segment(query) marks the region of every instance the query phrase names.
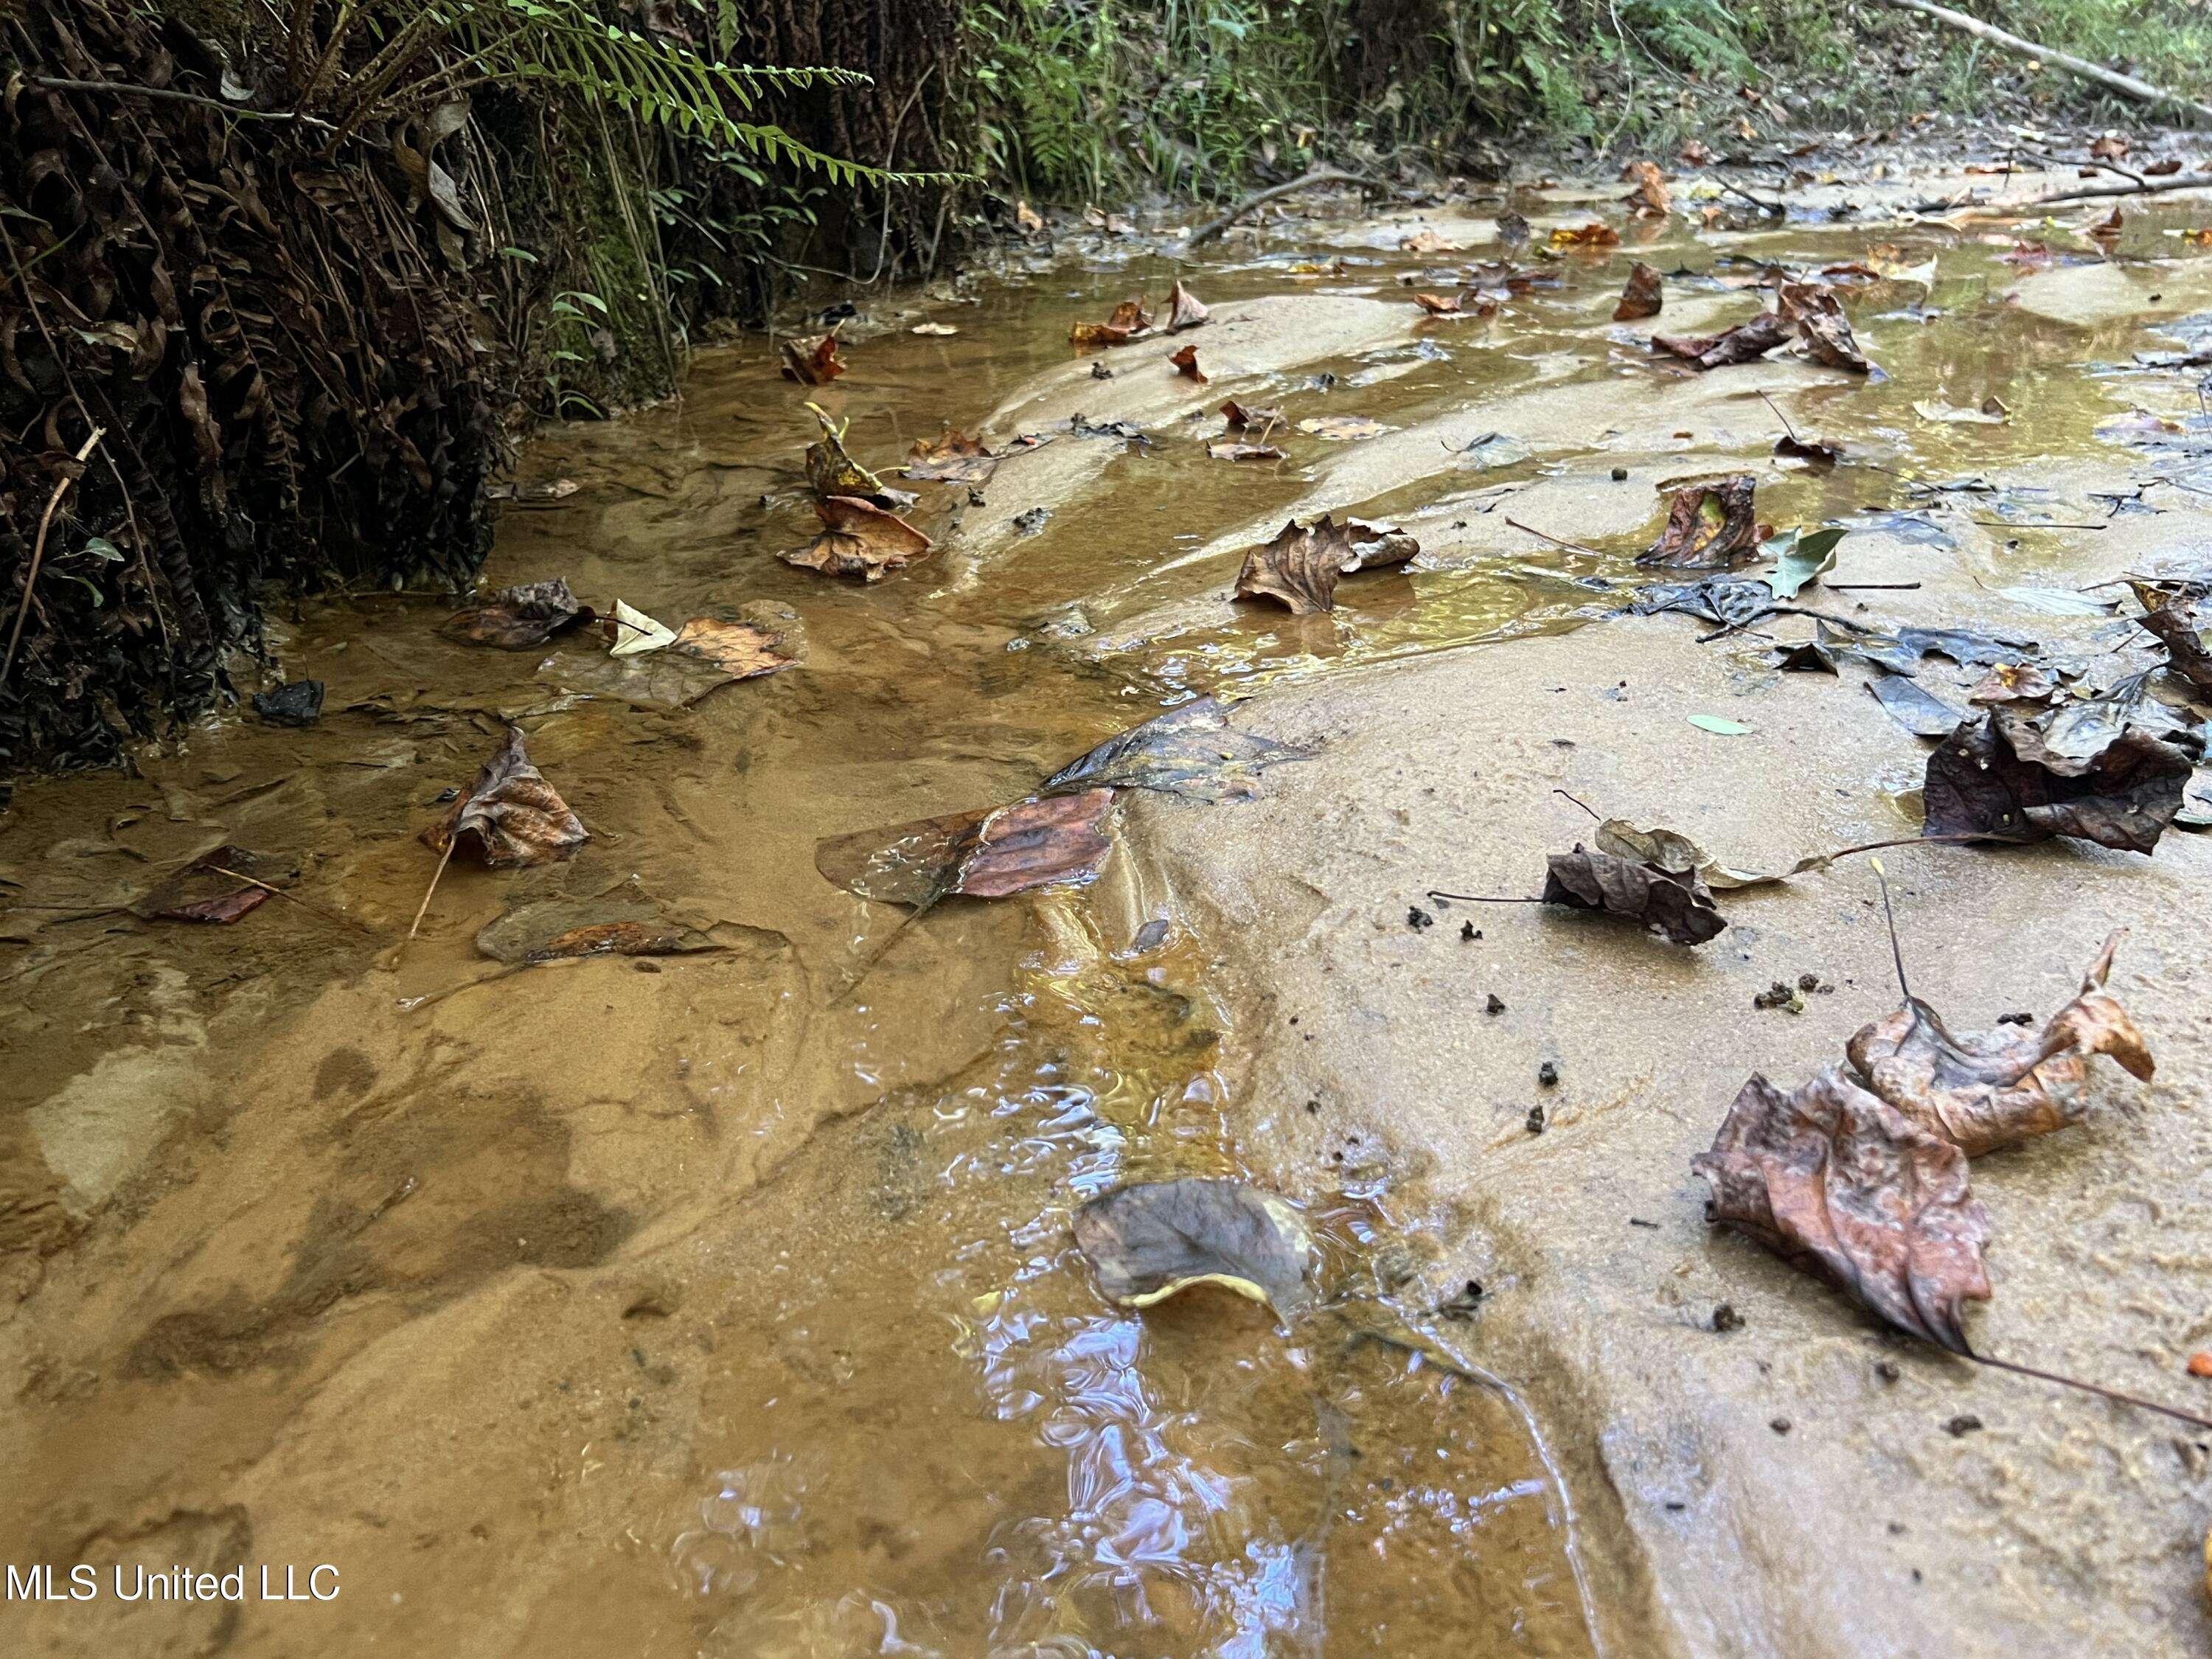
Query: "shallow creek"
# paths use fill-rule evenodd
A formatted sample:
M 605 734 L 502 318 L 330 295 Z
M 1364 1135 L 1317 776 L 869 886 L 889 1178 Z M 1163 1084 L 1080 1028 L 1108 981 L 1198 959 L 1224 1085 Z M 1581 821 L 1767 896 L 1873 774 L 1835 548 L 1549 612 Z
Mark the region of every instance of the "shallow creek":
M 1486 1372 L 1472 1325 L 1402 1294 L 1453 1222 L 1411 1171 L 1346 1158 L 1297 1194 L 1323 1247 L 1319 1310 L 1291 1322 L 1206 1291 L 1128 1315 L 1103 1301 L 1068 1234 L 1072 1207 L 1125 1181 L 1243 1170 L 1244 1148 L 1303 1102 L 1243 1098 L 1224 1046 L 1243 1014 L 1139 848 L 1120 847 L 1098 887 L 904 915 L 833 888 L 813 868 L 817 839 L 1015 799 L 1092 744 L 1200 693 L 1237 696 L 1355 664 L 1601 623 L 1656 510 L 1653 467 L 1733 454 L 1760 471 L 1760 516 L 1784 524 L 1929 507 L 1909 486 L 2049 456 L 2106 461 L 2130 490 L 2159 457 L 2093 434 L 2135 401 L 2182 418 L 2182 377 L 2096 369 L 2172 343 L 2147 325 L 2212 306 L 2205 265 L 2165 234 L 2201 214 L 2133 215 L 2100 311 L 2079 317 L 2001 297 L 2025 277 L 1976 231 L 1791 223 L 1572 255 L 1492 319 L 1414 321 L 1401 223 L 1277 234 L 1182 266 L 1133 241 L 978 281 L 849 344 L 850 374 L 813 391 L 781 381 L 759 343 L 703 354 L 681 404 L 533 442 L 523 477 L 579 488 L 508 515 L 487 583 L 564 576 L 590 604 L 621 598 L 666 622 L 766 599 L 804 623 L 804 663 L 673 710 L 577 696 L 564 669 L 602 648 L 584 635 L 508 654 L 441 638 L 449 601 L 373 594 L 310 600 L 275 629 L 286 673 L 329 683 L 322 724 L 294 732 L 231 714 L 118 775 L 26 785 L 0 831 L 0 1362 L 11 1374 L 0 1556 L 73 1565 L 333 1561 L 347 1589 L 328 1608 L 37 1608 L 26 1651 L 510 1652 L 555 1643 L 641 1656 L 1586 1654 L 1596 1650 L 1577 1560 L 1575 1503 L 1510 1381 Z M 1027 406 L 1066 405 L 1067 328 L 1182 275 L 1213 309 L 1198 351 L 1273 295 L 1352 297 L 1403 309 L 1341 352 L 1257 331 L 1278 368 L 1142 396 L 1146 441 L 1066 432 L 981 487 L 919 485 L 934 555 L 875 586 L 839 582 L 778 562 L 811 532 L 799 461 L 817 400 L 878 471 L 945 424 L 1011 439 Z M 1679 432 L 1618 441 L 1612 389 L 1666 374 L 1611 312 L 1630 258 L 1747 279 L 1756 260 L 1851 261 L 1887 239 L 1939 275 L 1847 292 L 1860 337 L 1890 379 L 1721 370 Z M 595 838 L 574 862 L 514 876 L 450 870 L 413 945 L 396 951 L 435 861 L 414 837 L 513 720 Z M 1351 578 L 1328 617 L 1226 603 L 1236 537 L 1316 495 L 1413 532 L 1431 552 L 1414 570 Z M 473 936 L 523 897 L 599 893 L 631 881 L 714 936 L 718 953 L 495 970 Z M 171 865 L 225 842 L 299 860 L 299 885 L 230 928 L 145 924 L 114 910 Z M 1228 396 L 1287 406 L 1281 464 L 1208 459 Z M 1756 304 L 1710 275 L 1670 277 L 1665 328 L 1711 332 Z M 1778 471 L 1764 388 L 1863 465 Z M 1099 354 L 1098 420 L 1168 368 L 1155 338 Z M 2063 541 L 2023 529 L 2009 580 L 2063 587 Z M 2009 492 L 1971 517 L 2070 521 L 2096 503 Z M 1975 408 L 1996 398 L 2008 425 L 1923 422 L 1914 398 Z M 1319 415 L 1366 416 L 1390 430 L 1348 443 L 1297 429 Z M 1024 480 L 1054 453 L 1089 477 L 1031 503 Z M 1542 228 L 1592 216 L 1566 192 L 1521 204 Z M 1493 513 L 1603 548 L 1591 554 L 1507 530 Z M 1581 483 L 1616 447 L 1633 479 Z M 1482 218 L 1462 258 L 1496 257 Z

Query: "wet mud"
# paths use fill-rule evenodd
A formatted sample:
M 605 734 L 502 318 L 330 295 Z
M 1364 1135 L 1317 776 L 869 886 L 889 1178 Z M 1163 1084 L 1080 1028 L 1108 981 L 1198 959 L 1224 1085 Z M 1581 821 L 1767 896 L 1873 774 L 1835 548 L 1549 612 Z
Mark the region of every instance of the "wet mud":
M 1837 1034 L 1750 1002 L 1786 966 L 1888 1006 L 1869 896 L 1841 872 L 1768 897 L 1696 961 L 1515 912 L 1409 927 L 1425 888 L 1516 891 L 1575 832 L 1555 784 L 1749 855 L 1911 833 L 1921 749 L 1849 679 L 1773 673 L 1756 638 L 1698 646 L 1689 618 L 1615 617 L 1668 477 L 1756 470 L 1763 518 L 1852 522 L 1835 580 L 1923 586 L 1822 599 L 1862 618 L 2009 627 L 2088 642 L 2112 618 L 2039 612 L 1998 590 L 2077 587 L 2207 544 L 2212 482 L 2188 374 L 2135 362 L 2203 331 L 2212 273 L 2183 204 L 2138 215 L 2114 256 L 2052 232 L 2049 264 L 2009 264 L 2017 225 L 1644 227 L 1485 319 L 1426 321 L 1407 296 L 1426 265 L 1501 254 L 1486 211 L 1279 228 L 1177 267 L 1143 239 L 1098 240 L 929 296 L 848 345 L 845 379 L 801 389 L 757 343 L 703 356 L 682 404 L 538 442 L 525 479 L 578 487 L 508 516 L 491 581 L 551 578 L 667 621 L 765 603 L 796 616 L 804 660 L 684 706 L 605 693 L 589 635 L 499 653 L 441 635 L 446 603 L 368 592 L 310 603 L 280 629 L 284 674 L 326 683 L 321 723 L 281 729 L 241 711 L 120 773 L 26 786 L 0 833 L 0 1375 L 9 1378 L 0 1559 L 98 1567 L 334 1562 L 346 1588 L 330 1605 L 9 1607 L 23 1652 L 1162 1655 L 2076 1651 L 2101 1617 L 2145 1652 L 2193 1643 L 2204 1455 L 2160 1428 L 1893 1351 L 1817 1288 L 1706 1232 L 1686 1166 L 1746 1070 L 1808 1067 Z M 2095 920 L 2131 921 L 2162 1071 L 2134 1147 L 2114 1129 L 2022 1155 L 1996 1344 L 2153 1389 L 2202 1333 L 2178 1278 L 2212 1255 L 2212 1228 L 2151 1166 L 2197 1158 L 2185 1118 L 2205 1036 L 2187 928 L 2212 875 L 2202 842 L 2172 836 L 2154 860 L 2045 850 L 1909 866 L 1926 971 L 1991 997 L 2048 995 Z M 1200 693 L 1243 698 L 1237 724 L 1313 747 L 1237 801 L 1126 795 L 1097 885 L 908 913 L 841 892 L 815 870 L 817 841 L 1017 799 L 1099 740 Z M 1073 1207 L 1124 1182 L 1191 1174 L 1257 1178 L 1299 1204 L 1322 1246 L 1316 1308 L 1292 1320 L 1204 1291 L 1129 1314 L 1101 1298 L 1068 1231 Z M 1889 281 L 1850 304 L 1881 383 L 1786 360 L 1685 378 L 1610 315 L 1632 255 L 1670 270 L 1665 328 L 1705 332 L 1754 311 L 1756 262 L 1856 260 L 1880 240 L 1937 258 L 1935 285 Z M 812 399 L 878 471 L 945 427 L 1049 435 L 975 485 L 917 485 L 935 553 L 875 586 L 834 581 L 778 560 L 814 533 L 801 465 Z M 507 873 L 453 865 L 403 949 L 435 860 L 417 839 L 514 723 L 594 838 L 572 862 Z M 1351 576 L 1319 617 L 1228 601 L 1242 550 L 1323 507 L 1406 527 L 1424 549 L 1413 568 Z M 501 964 L 476 936 L 519 904 L 641 893 L 715 951 Z M 289 860 L 299 879 L 232 927 L 144 922 L 124 908 L 175 866 L 224 842 Z M 1181 274 L 1211 307 L 1196 386 L 1151 340 L 1075 359 L 1067 330 Z M 1211 460 L 1225 396 L 1284 407 L 1283 463 Z M 1780 419 L 1847 448 L 1830 473 L 1774 462 Z M 2007 425 L 1931 423 L 1911 404 L 1996 398 Z M 1519 201 L 1541 232 L 1594 211 L 1566 191 Z M 2148 439 L 2096 430 L 2138 404 L 2179 423 Z M 1467 245 L 1458 259 L 1398 248 L 1424 222 Z M 2003 1429 L 1972 1440 L 1925 1425 L 1970 1408 Z M 1340 416 L 1382 428 L 1356 441 L 1296 428 Z M 1715 738 L 1689 713 L 1734 714 L 1755 734 Z M 1747 1315 L 1717 1359 L 1711 1306 Z

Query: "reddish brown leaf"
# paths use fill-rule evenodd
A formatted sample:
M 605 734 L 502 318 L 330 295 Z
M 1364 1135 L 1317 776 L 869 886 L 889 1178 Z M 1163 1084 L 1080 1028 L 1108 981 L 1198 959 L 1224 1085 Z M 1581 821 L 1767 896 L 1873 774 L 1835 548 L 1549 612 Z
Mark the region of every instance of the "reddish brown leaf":
M 1172 286 L 1169 301 L 1170 316 L 1165 331 L 1170 334 L 1205 324 L 1209 319 L 1210 309 L 1192 295 L 1181 281 L 1177 280 Z
M 2204 634 L 2197 619 L 2193 605 L 2186 597 L 2153 583 L 2139 582 L 2130 584 L 2146 614 L 2133 620 L 2154 635 L 2166 649 L 2168 668 L 2200 691 L 2212 693 L 2212 650 L 2208 650 Z
M 792 666 L 797 658 L 786 653 L 788 648 L 783 632 L 754 621 L 728 621 L 702 617 L 685 622 L 666 650 L 675 653 L 696 658 L 734 678 L 749 678 Z
M 1594 249 L 1618 246 L 1620 240 L 1620 232 L 1601 222 L 1593 222 L 1577 228 L 1559 227 L 1552 230 L 1549 238 L 1550 245 L 1556 248 Z
M 1614 321 L 1628 321 L 1649 318 L 1659 314 L 1662 307 L 1662 279 L 1661 271 L 1647 263 L 1640 261 L 1634 264 L 1613 314 Z
M 1735 475 L 1717 479 L 1692 483 L 1678 489 L 1672 499 L 1667 525 L 1656 542 L 1637 559 L 1638 563 L 1679 568 L 1729 568 L 1753 555 L 1760 539 L 1755 514 L 1755 479 L 1750 475 Z
M 569 857 L 591 837 L 584 825 L 526 757 L 521 728 L 510 726 L 502 748 L 483 766 L 470 789 L 442 819 L 422 832 L 422 840 L 434 851 L 470 849 L 489 868 L 534 866 Z
M 1762 312 L 1756 316 L 1718 335 L 1702 337 L 1653 336 L 1650 344 L 1655 353 L 1681 358 L 1705 370 L 1754 362 L 1790 338 L 1794 326 L 1778 312 Z
M 2087 228 L 2087 234 L 2108 255 L 2114 250 L 2123 233 L 2124 220 L 2121 210 L 2116 206 L 2107 218 L 2093 223 Z
M 1996 840 L 2033 842 L 2060 836 L 2082 838 L 2119 849 L 2149 854 L 2179 810 L 2195 766 L 2194 755 L 2141 726 L 2114 721 L 2091 744 L 2051 744 L 2045 729 L 2079 713 L 2079 705 L 2046 714 L 2008 703 L 1960 726 L 1929 756 L 1923 790 L 1928 836 L 1974 836 Z
M 933 818 L 820 841 L 816 850 L 817 870 L 828 880 L 867 899 L 926 907 L 951 894 L 993 898 L 1053 884 L 1088 882 L 1097 877 L 1112 845 L 1106 830 L 1114 791 L 1104 787 L 1028 799 L 1006 806 Z
M 2058 693 L 2058 684 L 2048 671 L 2035 664 L 1996 664 L 1968 693 L 1968 702 L 1985 706 L 2004 702 L 2046 702 Z
M 508 650 L 535 649 L 556 634 L 594 618 L 593 611 L 577 601 L 564 578 L 511 586 L 495 593 L 483 605 L 457 613 L 444 625 L 444 631 L 454 638 Z
M 1800 438 L 1794 434 L 1786 434 L 1776 441 L 1773 452 L 1777 456 L 1802 459 L 1816 469 L 1830 468 L 1836 465 L 1844 452 L 1840 444 Z
M 1443 295 L 1420 291 L 1413 296 L 1416 303 L 1425 312 L 1432 315 L 1457 313 L 1462 310 L 1463 300 L 1461 295 Z
M 1078 323 L 1071 329 L 1070 342 L 1080 349 L 1087 349 L 1125 343 L 1152 328 L 1152 317 L 1144 309 L 1141 301 L 1133 299 L 1121 302 L 1105 323 Z
M 1269 544 L 1248 550 L 1235 584 L 1235 599 L 1270 598 L 1282 603 L 1296 616 L 1333 611 L 1334 590 L 1341 576 L 1362 569 L 1405 562 L 1419 552 L 1418 542 L 1401 532 L 1348 520 L 1339 524 L 1325 513 L 1320 520 L 1303 527 L 1293 520 Z
M 2154 1061 L 2142 1035 L 2120 1005 L 2104 991 L 2117 945 L 2127 930 L 2113 932 L 2082 979 L 2079 994 L 2033 1034 L 2014 1024 L 1988 1031 L 1953 1034 L 1933 1008 L 1914 997 L 1893 1013 L 1861 1029 L 1850 1040 L 1846 1052 L 1870 1090 L 1924 1130 L 1950 1142 L 1970 1158 L 2078 1122 L 2086 1112 L 2088 1061 L 2097 1054 L 2107 1054 L 2132 1075 L 2146 1082 L 2154 1075 Z
M 1247 430 L 1255 428 L 1264 429 L 1282 424 L 1285 418 L 1280 409 L 1264 406 L 1246 406 L 1231 398 L 1221 405 L 1219 412 L 1224 416 L 1229 431 Z
M 788 563 L 835 575 L 856 577 L 874 583 L 930 551 L 933 545 L 930 538 L 895 514 L 856 497 L 834 496 L 817 502 L 817 511 L 825 528 L 807 547 L 780 556 Z
M 1785 1096 L 1755 1073 L 1738 1095 L 1711 1149 L 1691 1165 L 1713 1188 L 1711 1218 L 1747 1234 L 1785 1260 L 1825 1279 L 1900 1329 L 1960 1354 L 1970 1354 L 1961 1304 L 1991 1295 L 1982 1255 L 1990 1231 L 1987 1213 L 1969 1192 L 1966 1156 L 1859 1086 L 1838 1066 Z
M 1701 141 L 1693 137 L 1685 142 L 1678 154 L 1678 159 L 1684 166 L 1702 167 L 1711 164 L 1715 154 Z
M 783 378 L 811 386 L 826 384 L 846 373 L 846 366 L 839 356 L 839 343 L 834 331 L 816 337 L 787 337 L 779 341 Z
M 297 874 L 295 866 L 227 843 L 190 862 L 130 906 L 132 913 L 144 919 L 218 924 L 234 923 L 271 896 L 272 889 L 289 885 Z
M 1717 936 L 1729 925 L 1716 908 L 1710 889 L 1694 870 L 1679 871 L 1606 853 L 1588 851 L 1578 843 L 1571 854 L 1547 855 L 1547 878 L 1540 897 L 1544 902 L 1607 912 L 1636 921 L 1678 945 L 1692 946 Z
M 1195 345 L 1186 345 L 1170 356 L 1168 360 L 1179 374 L 1193 380 L 1201 385 L 1207 384 L 1208 377 L 1199 368 Z

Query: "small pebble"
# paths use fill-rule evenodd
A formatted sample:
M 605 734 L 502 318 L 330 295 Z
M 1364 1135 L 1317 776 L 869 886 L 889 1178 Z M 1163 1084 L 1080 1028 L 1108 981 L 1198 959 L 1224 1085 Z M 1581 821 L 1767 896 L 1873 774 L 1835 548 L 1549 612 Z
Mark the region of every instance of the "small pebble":
M 1806 973 L 1800 975 L 1797 983 L 1797 988 L 1801 992 L 1814 993 L 1819 990 L 1820 982 L 1817 975 L 1811 973 Z
M 1723 1334 L 1742 1328 L 1745 1321 L 1731 1304 L 1724 1303 L 1716 1306 L 1711 1316 L 1711 1328 L 1716 1333 Z
M 1790 1431 L 1791 1423 L 1788 1418 L 1778 1417 L 1771 1420 L 1769 1427 L 1778 1435 L 1786 1435 Z
M 2003 1014 L 1998 1017 L 1998 1024 L 2017 1025 L 2024 1027 L 2032 1024 L 2033 1021 L 2032 1014 L 2023 1012 L 2015 1012 Z
M 1969 1413 L 1960 1413 L 1947 1420 L 1943 1426 L 1947 1432 L 1954 1437 L 1961 1437 L 1968 1433 L 1980 1430 L 1984 1426 L 1978 1417 Z
M 2191 1354 L 2187 1363 L 2187 1370 L 2190 1375 L 2199 1377 L 2212 1377 L 2212 1352 L 2199 1351 Z
M 1481 933 L 1474 927 L 1471 921 L 1463 921 L 1460 934 L 1461 939 L 1464 942 L 1480 939 L 1482 936 Z
M 1489 994 L 1486 1006 L 1486 1012 L 1492 1016 L 1501 1014 L 1506 1011 L 1506 1006 L 1500 997 L 1493 993 Z
M 1094 380 L 1103 380 L 1113 378 L 1114 372 L 1102 362 L 1094 362 L 1091 369 L 1091 375 Z
M 1629 476 L 1628 470 L 1624 466 L 1616 466 L 1611 469 L 1611 478 L 1616 482 L 1626 481 Z
M 1546 1127 L 1545 1109 L 1540 1103 L 1530 1109 L 1526 1117 L 1526 1127 L 1528 1133 L 1537 1134 L 1543 1133 Z
M 1893 1383 L 1899 1381 L 1901 1374 L 1899 1368 L 1893 1362 L 1884 1360 L 1876 1363 L 1875 1369 L 1876 1376 L 1886 1383 Z
M 1546 1060 L 1539 1066 L 1538 1078 L 1539 1084 L 1547 1087 L 1557 1086 L 1559 1079 L 1559 1074 L 1556 1064 L 1550 1060 Z
M 1409 906 L 1407 919 L 1409 927 L 1417 931 L 1433 926 L 1435 917 L 1416 906 Z

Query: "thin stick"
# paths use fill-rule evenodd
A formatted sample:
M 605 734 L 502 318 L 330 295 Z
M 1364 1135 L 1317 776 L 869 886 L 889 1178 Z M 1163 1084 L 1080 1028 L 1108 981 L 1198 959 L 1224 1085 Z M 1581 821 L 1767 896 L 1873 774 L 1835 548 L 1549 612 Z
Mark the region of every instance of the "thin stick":
M 2168 105 L 2195 116 L 2199 121 L 2212 122 L 2212 106 L 2062 52 L 2056 51 L 1929 0 L 1876 0 L 1892 9 L 1916 12 L 2013 53 L 2094 82 L 2113 91 L 2154 106 Z
M 1839 584 L 1824 581 L 1823 586 L 1832 592 L 1881 591 L 1905 591 L 1919 589 L 1923 585 L 1919 580 L 1904 582 L 1881 583 L 1856 583 Z
M 1781 422 L 1784 428 L 1786 434 L 1792 442 L 1799 441 L 1794 427 L 1784 412 L 1765 391 L 1760 390 L 1758 394 Z
M 1602 816 L 1571 793 L 1562 788 L 1555 787 L 1552 792 L 1565 799 L 1583 810 L 1593 818 L 1602 822 Z
M 56 483 L 40 518 L 22 592 L 3 659 L 0 659 L 0 687 L 3 687 L 9 678 L 33 599 L 35 582 L 40 572 L 51 523 L 65 494 L 76 481 L 77 473 L 70 471 Z M 105 428 L 95 425 L 74 459 L 79 469 L 88 459 L 105 435 Z
M 412 940 L 416 936 L 434 890 L 451 857 L 458 836 L 449 834 L 447 845 L 406 937 L 408 940 Z
M 1601 557 L 1607 556 L 1600 550 L 1581 544 L 1560 538 L 1508 517 L 1504 520 L 1510 526 L 1561 547 L 1587 553 Z
M 1907 1003 L 1914 1001 L 1907 982 L 1884 866 L 1878 858 L 1871 860 L 1871 865 L 1880 884 L 1893 955 L 1901 994 Z
M 1378 182 L 1375 179 L 1334 168 L 1311 170 L 1298 179 L 1255 192 L 1237 202 L 1226 213 L 1192 232 L 1186 245 L 1194 248 L 1218 236 L 1251 210 L 1270 201 L 1324 184 L 1340 183 L 1373 185 Z
M 331 124 L 296 110 L 264 111 L 227 103 L 216 99 L 179 90 L 125 82 L 30 76 L 23 77 L 26 83 L 49 90 L 110 94 L 200 106 L 240 119 L 276 121 L 294 123 L 334 133 L 338 130 Z
M 1425 896 L 1434 900 L 1449 900 L 1455 902 L 1509 903 L 1540 903 L 1546 902 L 1540 897 L 1481 896 L 1474 896 L 1447 892 L 1437 890 L 1428 890 Z
M 2119 1390 L 1988 1355 L 1970 1353 L 1966 1356 L 1975 1363 L 2079 1389 L 2108 1400 L 2161 1414 L 2202 1428 L 2212 1429 L 2212 1419 Z
M 2061 521 L 2018 521 L 1997 520 L 1974 519 L 1970 520 L 1972 524 L 1984 527 L 2014 529 L 2061 529 L 2100 531 L 2109 528 L 2106 523 L 2078 523 Z

